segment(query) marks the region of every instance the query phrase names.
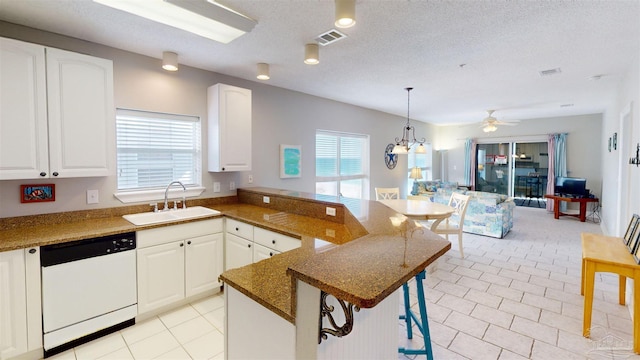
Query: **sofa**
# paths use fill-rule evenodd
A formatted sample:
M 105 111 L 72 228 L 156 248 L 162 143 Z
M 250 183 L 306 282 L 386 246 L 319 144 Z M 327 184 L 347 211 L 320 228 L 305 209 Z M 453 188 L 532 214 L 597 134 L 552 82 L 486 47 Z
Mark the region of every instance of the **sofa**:
M 449 182 L 419 181 L 417 186 L 418 193 L 408 198 L 428 200 L 439 203 L 448 204 L 450 198 L 453 191 L 459 192 L 470 196 L 469 204 L 467 210 L 463 226 L 463 231 L 469 233 L 499 238 L 503 238 L 510 230 L 513 226 L 513 211 L 516 205 L 512 198 L 505 195 L 494 193 L 478 191 L 473 191 L 460 188 L 456 184 Z M 450 217 L 453 222 L 457 221 L 456 215 Z

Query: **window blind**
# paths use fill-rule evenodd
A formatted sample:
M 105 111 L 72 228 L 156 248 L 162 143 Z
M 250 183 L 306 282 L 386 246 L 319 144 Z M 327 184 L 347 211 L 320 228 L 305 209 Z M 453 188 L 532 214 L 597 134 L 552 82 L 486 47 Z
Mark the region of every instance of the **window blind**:
M 118 190 L 142 190 L 158 188 L 163 188 L 172 181 L 178 180 L 187 186 L 199 186 L 201 181 L 201 168 L 200 121 L 199 117 L 148 112 L 142 111 L 118 109 L 116 113 L 117 174 Z

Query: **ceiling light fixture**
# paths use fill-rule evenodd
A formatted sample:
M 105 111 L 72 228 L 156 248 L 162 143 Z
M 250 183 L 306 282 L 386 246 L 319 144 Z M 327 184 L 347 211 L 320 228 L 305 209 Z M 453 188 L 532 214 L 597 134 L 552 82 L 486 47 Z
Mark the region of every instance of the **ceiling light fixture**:
M 177 71 L 178 69 L 178 55 L 174 52 L 170 52 L 166 51 L 164 52 L 163 53 L 163 62 L 162 67 L 164 70 L 171 71 Z
M 497 127 L 493 124 L 489 124 L 482 128 L 485 133 L 492 132 L 493 132 L 497 130 Z
M 342 28 L 347 28 L 351 27 L 356 24 L 355 17 L 355 0 L 335 0 L 335 26 Z
M 136 15 L 157 22 L 177 28 L 225 44 L 250 31 L 251 31 L 257 22 L 212 0 L 147 0 L 143 1 L 135 0 L 93 0 L 94 2 Z
M 268 80 L 270 79 L 269 70 L 269 64 L 263 63 L 258 63 L 257 66 L 257 79 L 262 80 Z
M 313 44 L 306 44 L 305 47 L 305 56 L 304 63 L 307 64 L 311 65 L 315 65 L 319 63 L 319 47 L 317 43 Z
M 418 153 L 426 153 L 426 150 L 424 146 L 425 139 L 424 137 L 419 140 L 415 139 L 415 128 L 410 123 L 409 108 L 410 110 L 410 92 L 414 88 L 408 87 L 404 89 L 407 91 L 407 121 L 403 129 L 402 139 L 396 137 L 395 140 L 396 144 L 391 152 L 394 154 L 407 154 L 412 146 L 417 143 L 419 143 L 419 145 L 415 152 Z

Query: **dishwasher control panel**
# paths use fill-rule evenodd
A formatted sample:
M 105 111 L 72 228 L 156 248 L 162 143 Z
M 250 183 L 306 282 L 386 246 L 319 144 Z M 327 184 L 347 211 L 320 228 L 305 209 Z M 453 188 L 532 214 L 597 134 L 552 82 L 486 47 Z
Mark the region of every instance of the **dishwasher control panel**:
M 41 266 L 45 267 L 85 259 L 117 253 L 136 249 L 136 239 L 135 232 L 128 232 L 130 233 L 119 234 L 81 240 L 44 246 L 41 247 Z

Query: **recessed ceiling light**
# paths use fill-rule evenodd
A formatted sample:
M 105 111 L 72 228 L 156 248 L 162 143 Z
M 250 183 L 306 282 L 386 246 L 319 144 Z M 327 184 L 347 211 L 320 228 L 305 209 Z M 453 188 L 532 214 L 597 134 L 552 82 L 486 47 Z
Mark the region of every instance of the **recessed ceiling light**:
M 571 103 L 566 103 L 568 104 L 561 104 L 560 107 L 571 107 L 575 105 Z

